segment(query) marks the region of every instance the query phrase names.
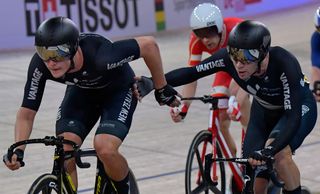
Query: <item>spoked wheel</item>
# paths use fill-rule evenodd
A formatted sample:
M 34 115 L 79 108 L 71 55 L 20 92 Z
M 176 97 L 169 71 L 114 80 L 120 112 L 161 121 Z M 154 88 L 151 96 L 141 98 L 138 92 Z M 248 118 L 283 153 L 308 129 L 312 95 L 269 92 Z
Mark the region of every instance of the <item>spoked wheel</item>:
M 204 156 L 212 152 L 212 134 L 207 130 L 202 130 L 197 134 L 193 140 L 188 153 L 186 165 L 185 176 L 185 186 L 186 194 L 194 194 L 203 193 L 207 194 L 212 193 L 225 193 L 226 188 L 226 184 L 225 171 L 224 163 L 215 163 L 215 169 L 211 169 L 211 172 L 215 171 L 216 176 L 213 180 L 217 183 L 216 187 L 210 189 L 207 183 L 203 180 L 204 162 Z M 222 153 L 218 144 L 217 146 L 217 153 L 218 157 L 222 158 Z
M 34 181 L 30 188 L 28 192 L 28 194 L 56 194 L 58 193 L 58 189 L 57 178 L 55 175 L 49 174 L 43 174 Z M 66 190 L 61 193 L 66 194 L 67 194 Z

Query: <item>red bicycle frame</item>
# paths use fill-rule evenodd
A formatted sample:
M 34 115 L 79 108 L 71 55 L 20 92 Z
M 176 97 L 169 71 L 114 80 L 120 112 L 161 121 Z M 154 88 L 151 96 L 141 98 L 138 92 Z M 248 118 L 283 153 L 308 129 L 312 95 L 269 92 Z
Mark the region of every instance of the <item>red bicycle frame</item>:
M 224 138 L 220 129 L 219 120 L 219 109 L 216 109 L 210 108 L 210 112 L 209 125 L 208 130 L 211 132 L 212 136 L 212 150 L 213 158 L 217 158 L 217 143 L 218 143 L 225 158 L 231 158 L 233 157 L 229 147 L 228 146 Z M 238 163 L 228 162 L 231 171 L 236 184 L 236 188 L 242 189 L 244 184 L 244 181 L 242 177 L 242 172 L 241 167 Z M 217 175 L 217 163 L 214 162 L 212 168 L 212 178 L 213 182 L 217 182 L 219 177 Z M 202 149 L 201 156 L 201 161 L 204 162 L 205 156 L 206 154 L 207 142 L 205 142 Z M 199 170 L 198 175 L 198 181 L 196 182 L 200 182 L 200 180 L 201 174 Z M 243 143 L 244 135 L 244 129 L 242 129 L 242 141 Z

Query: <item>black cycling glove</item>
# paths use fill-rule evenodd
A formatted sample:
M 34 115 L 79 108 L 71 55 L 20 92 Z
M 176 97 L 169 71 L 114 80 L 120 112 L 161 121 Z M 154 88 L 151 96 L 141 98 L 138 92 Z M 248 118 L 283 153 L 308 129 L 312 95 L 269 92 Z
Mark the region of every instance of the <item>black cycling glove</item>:
M 20 162 L 21 167 L 23 167 L 25 164 L 23 160 L 24 156 L 24 150 L 18 148 L 12 153 L 17 155 L 17 161 Z M 8 156 L 8 154 L 5 154 L 3 157 L 3 161 L 4 163 L 8 160 L 11 162 L 12 155 Z
M 267 146 L 267 147 L 258 151 L 254 151 L 250 156 L 250 158 L 252 158 L 256 160 L 263 161 L 265 161 L 269 159 L 273 158 L 274 148 L 271 146 Z
M 157 101 L 160 105 L 166 104 L 166 105 L 170 106 L 170 105 L 176 98 L 175 94 L 176 95 L 178 94 L 176 90 L 171 86 L 167 84 L 167 85 L 160 89 L 156 89 L 154 94 Z
M 139 80 L 136 82 L 138 91 L 139 92 L 139 96 L 142 97 L 143 97 L 149 94 L 154 88 L 153 82 L 152 79 L 144 76 L 141 76 L 140 80 Z

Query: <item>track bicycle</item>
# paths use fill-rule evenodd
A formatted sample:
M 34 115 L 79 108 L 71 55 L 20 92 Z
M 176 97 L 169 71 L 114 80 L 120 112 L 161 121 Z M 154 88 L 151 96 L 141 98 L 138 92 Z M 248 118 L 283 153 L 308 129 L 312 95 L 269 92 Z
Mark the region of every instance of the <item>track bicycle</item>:
M 204 178 L 204 168 L 205 156 L 212 153 L 214 158 L 223 158 L 221 157 L 229 158 L 233 158 L 231 151 L 226 142 L 220 130 L 218 117 L 219 113 L 218 103 L 220 99 L 226 99 L 229 97 L 214 97 L 210 95 L 205 95 L 201 97 L 193 97 L 183 98 L 180 100 L 199 100 L 206 104 L 210 104 L 210 108 L 209 125 L 208 129 L 204 129 L 197 133 L 193 139 L 188 152 L 186 164 L 185 175 L 185 190 L 187 194 L 208 193 L 210 189 L 207 183 Z M 212 178 L 216 185 L 222 193 L 225 193 L 227 189 L 226 186 L 226 171 L 224 163 L 213 163 L 211 170 L 212 172 Z M 236 163 L 228 162 L 232 175 L 232 179 L 231 186 L 240 191 L 244 184 L 241 167 Z M 244 137 L 244 129 L 242 129 L 242 140 Z
M 254 189 L 254 182 L 256 175 L 260 172 L 264 170 L 266 170 L 270 177 L 270 179 L 274 185 L 280 188 L 284 187 L 284 183 L 280 181 L 277 177 L 276 173 L 273 166 L 274 159 L 275 158 L 271 157 L 270 158 L 266 158 L 265 165 L 258 166 L 256 170 L 251 174 L 245 174 L 244 177 L 244 183 L 241 194 L 253 194 L 254 192 L 253 187 Z M 204 175 L 206 181 L 208 185 L 210 190 L 217 194 L 221 194 L 225 193 L 222 191 L 217 187 L 217 183 L 212 180 L 211 178 L 211 174 L 212 164 L 217 163 L 230 162 L 249 166 L 250 169 L 251 167 L 249 163 L 247 158 L 215 158 L 214 159 L 213 154 L 210 153 L 205 156 Z
M 87 162 L 82 162 L 81 158 L 89 156 L 97 156 L 96 152 L 93 148 L 86 149 L 82 149 L 75 143 L 69 140 L 64 139 L 62 136 L 55 137 L 53 136 L 45 136 L 47 137 L 36 139 L 32 139 L 20 141 L 13 144 L 9 147 L 7 153 L 7 157 L 11 159 L 14 149 L 19 146 L 29 144 L 43 144 L 46 146 L 55 146 L 55 149 L 53 163 L 53 168 L 51 173 L 47 173 L 40 176 L 33 182 L 27 194 L 55 194 L 53 193 L 62 194 L 76 194 L 77 190 L 72 182 L 70 175 L 65 171 L 64 164 L 65 161 L 74 157 L 77 165 L 80 168 L 89 168 L 91 165 Z M 95 180 L 94 193 L 97 194 L 122 194 L 118 193 L 111 179 L 106 175 L 102 162 L 97 158 L 97 171 Z M 138 186 L 133 172 L 129 168 L 129 174 L 130 194 L 139 194 Z M 64 143 L 72 146 L 72 151 L 65 151 L 63 147 Z M 24 161 L 20 161 L 22 166 L 24 165 Z
M 186 194 L 194 194 L 203 193 L 208 194 L 210 190 L 213 193 L 227 193 L 226 176 L 226 171 L 224 163 L 227 162 L 232 174 L 231 183 L 231 189 L 233 194 L 240 193 L 245 186 L 246 181 L 243 174 L 243 168 L 241 164 L 246 164 L 248 160 L 233 158 L 230 150 L 220 130 L 219 123 L 219 110 L 218 105 L 219 99 L 225 99 L 228 97 L 214 97 L 210 95 L 205 95 L 201 97 L 193 97 L 181 98 L 181 100 L 199 100 L 205 104 L 210 103 L 210 110 L 209 125 L 208 129 L 202 130 L 196 134 L 196 135 L 193 139 L 188 152 L 185 173 L 185 188 Z M 281 191 L 282 184 L 278 181 L 276 177 L 273 177 L 268 189 L 268 194 L 279 194 Z M 204 176 L 205 166 L 205 159 L 208 154 L 213 160 L 210 164 L 210 170 L 207 166 L 207 171 L 211 172 L 211 176 Z M 311 194 L 307 187 L 302 186 L 302 194 Z M 245 132 L 243 128 L 242 131 L 241 143 L 243 143 Z M 269 165 L 271 175 L 275 176 L 273 169 Z M 214 183 L 214 187 L 208 183 L 212 182 Z M 219 160 L 223 162 L 218 162 L 218 158 L 224 158 Z
M 279 188 L 283 188 L 284 184 L 283 182 L 282 182 L 277 178 L 275 170 L 273 166 L 274 158 L 267 158 L 266 163 L 267 164 L 257 167 L 259 168 L 254 174 L 248 175 L 244 175 L 245 184 L 243 186 L 242 190 L 242 194 L 252 194 L 254 193 L 253 189 L 254 183 L 256 176 L 260 171 L 265 170 L 266 170 L 270 177 L 271 182 L 275 187 Z M 217 194 L 221 194 L 224 192 L 222 192 L 216 187 L 216 183 L 212 181 L 210 173 L 211 168 L 212 164 L 217 162 L 221 163 L 226 162 L 230 162 L 237 163 L 243 165 L 249 165 L 248 160 L 249 159 L 239 158 L 212 158 L 212 154 L 207 154 L 205 157 L 205 164 L 204 175 L 206 181 L 208 181 L 209 188 Z M 301 186 L 301 194 L 311 194 L 311 192 L 307 187 L 303 186 Z M 269 194 L 272 193 L 280 193 L 280 189 L 276 190 L 278 191 L 272 192 L 268 191 Z

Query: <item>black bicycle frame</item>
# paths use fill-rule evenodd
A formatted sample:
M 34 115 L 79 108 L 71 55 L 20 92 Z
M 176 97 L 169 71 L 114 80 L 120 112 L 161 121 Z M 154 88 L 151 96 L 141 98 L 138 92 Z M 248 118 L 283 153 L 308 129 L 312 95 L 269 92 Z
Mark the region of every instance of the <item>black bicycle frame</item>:
M 242 158 L 217 158 L 213 159 L 211 154 L 207 154 L 205 158 L 205 167 L 204 171 L 206 180 L 211 187 L 215 187 L 215 183 L 211 180 L 210 173 L 210 168 L 213 162 L 234 162 L 248 166 L 249 166 L 248 159 Z M 284 185 L 285 184 L 277 179 L 273 166 L 273 163 L 274 159 L 269 157 L 266 161 L 266 165 L 263 166 L 266 168 L 261 170 L 267 170 L 268 173 L 273 184 L 279 187 L 283 187 Z M 242 191 L 243 194 L 249 194 L 254 193 L 253 188 L 254 184 L 254 180 L 258 172 L 252 171 L 252 173 L 250 174 L 245 174 L 244 177 L 245 183 L 244 187 Z
M 65 160 L 69 159 L 74 156 L 73 155 L 74 151 L 68 152 L 72 155 L 66 155 L 66 153 L 63 148 L 63 145 L 57 145 L 54 155 L 53 167 L 52 174 L 56 176 L 58 180 L 57 183 L 58 184 L 57 187 L 58 193 L 60 194 L 63 192 L 63 188 L 65 188 L 68 194 L 76 194 L 76 189 L 73 183 L 72 182 L 71 177 L 67 174 L 65 170 L 64 165 Z

